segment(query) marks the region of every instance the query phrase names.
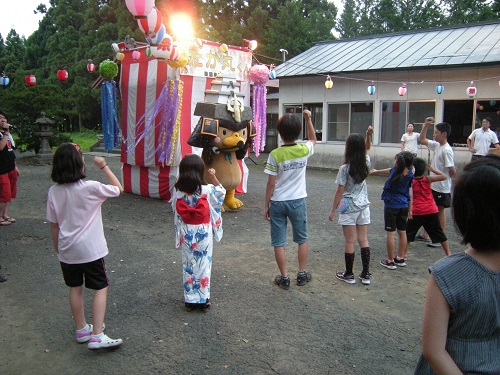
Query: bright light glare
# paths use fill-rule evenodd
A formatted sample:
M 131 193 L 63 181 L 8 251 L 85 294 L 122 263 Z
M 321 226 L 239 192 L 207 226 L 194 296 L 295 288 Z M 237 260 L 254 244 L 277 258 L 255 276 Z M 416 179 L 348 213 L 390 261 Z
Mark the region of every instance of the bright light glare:
M 170 29 L 175 36 L 176 36 L 177 40 L 186 40 L 192 38 L 194 35 L 193 27 L 192 23 L 191 18 L 187 13 L 173 13 L 170 18 Z

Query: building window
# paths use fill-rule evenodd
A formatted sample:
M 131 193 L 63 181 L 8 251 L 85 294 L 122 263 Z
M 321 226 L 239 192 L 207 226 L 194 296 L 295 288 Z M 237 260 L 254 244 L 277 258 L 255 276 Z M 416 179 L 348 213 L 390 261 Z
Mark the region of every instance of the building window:
M 419 132 L 422 127 L 426 117 L 435 116 L 435 102 L 382 102 L 381 143 L 401 143 L 401 137 L 406 131 L 406 125 L 411 122 L 415 125 L 415 132 Z M 432 139 L 433 130 L 429 129 L 427 136 L 427 138 Z
M 354 103 L 336 104 L 328 104 L 328 116 L 327 141 L 345 141 L 347 137 L 350 133 L 356 133 L 365 134 L 367 127 L 373 124 L 373 102 L 364 102 Z
M 299 119 L 303 125 L 301 133 L 299 137 L 300 140 L 306 140 L 306 125 L 302 114 L 303 108 L 311 111 L 312 117 L 312 122 L 314 126 L 316 134 L 317 141 L 322 141 L 322 130 L 323 108 L 323 103 L 305 103 L 302 105 L 284 105 L 284 113 L 288 113 L 296 115 Z

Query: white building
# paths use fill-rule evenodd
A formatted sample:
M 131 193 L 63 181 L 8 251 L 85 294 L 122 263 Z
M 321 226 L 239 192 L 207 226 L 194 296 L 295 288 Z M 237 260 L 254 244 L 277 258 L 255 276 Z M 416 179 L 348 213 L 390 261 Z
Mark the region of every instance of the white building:
M 478 24 L 380 35 L 317 43 L 308 50 L 278 66 L 276 70 L 279 80 L 279 115 L 286 113 L 296 113 L 302 118 L 301 111 L 306 108 L 311 110 L 318 138 L 315 154 L 310 160 L 308 166 L 335 169 L 343 163 L 345 140 L 350 133 L 364 133 L 369 124 L 374 127 L 373 145 L 371 155 L 374 168 L 392 166 L 395 154 L 401 150 L 401 138 L 409 121 L 415 123 L 415 131 L 419 132 L 426 116 L 434 116 L 437 122 L 449 122 L 453 128 L 448 140 L 455 153 L 455 160 L 458 167 L 470 161 L 471 155 L 466 146 L 466 139 L 485 116 L 492 119 L 492 130 L 500 131 L 500 20 Z M 419 146 L 419 156 L 427 159 L 429 155 L 426 146 Z M 329 75 L 334 84 L 330 90 L 324 86 Z M 469 86 L 476 87 L 476 96 L 468 95 Z M 406 90 L 404 96 L 397 93 L 404 83 Z M 374 95 L 369 95 L 368 85 L 375 87 Z M 439 95 L 437 86 L 441 86 L 445 89 Z M 432 128 L 427 137 L 432 139 Z

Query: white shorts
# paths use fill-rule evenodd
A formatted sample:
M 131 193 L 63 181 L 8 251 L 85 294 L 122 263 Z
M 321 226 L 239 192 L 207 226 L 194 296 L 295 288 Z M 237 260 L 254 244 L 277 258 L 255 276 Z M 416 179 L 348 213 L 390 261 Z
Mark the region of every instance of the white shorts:
M 347 226 L 362 225 L 366 225 L 370 224 L 370 211 L 369 206 L 364 209 L 360 211 L 353 212 L 341 214 L 339 216 L 339 224 Z

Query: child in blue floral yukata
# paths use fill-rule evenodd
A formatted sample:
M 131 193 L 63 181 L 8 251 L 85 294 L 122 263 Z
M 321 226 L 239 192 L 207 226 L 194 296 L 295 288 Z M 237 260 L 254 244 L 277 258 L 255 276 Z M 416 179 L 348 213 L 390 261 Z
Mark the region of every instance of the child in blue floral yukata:
M 213 239 L 219 242 L 223 234 L 222 226 L 221 207 L 224 200 L 226 191 L 217 179 L 215 169 L 208 169 L 207 174 L 210 184 L 204 184 L 204 163 L 198 155 L 191 154 L 184 157 L 179 166 L 179 177 L 175 185 L 175 190 L 172 200 L 172 206 L 174 213 L 174 223 L 176 239 L 176 248 L 182 247 L 183 283 L 186 310 L 190 311 L 197 307 L 201 307 L 205 313 L 210 307 L 210 297 Z

